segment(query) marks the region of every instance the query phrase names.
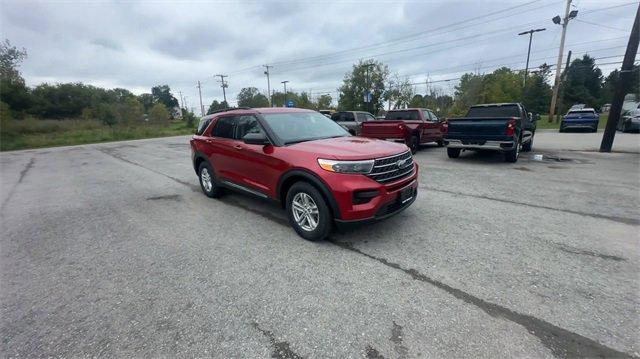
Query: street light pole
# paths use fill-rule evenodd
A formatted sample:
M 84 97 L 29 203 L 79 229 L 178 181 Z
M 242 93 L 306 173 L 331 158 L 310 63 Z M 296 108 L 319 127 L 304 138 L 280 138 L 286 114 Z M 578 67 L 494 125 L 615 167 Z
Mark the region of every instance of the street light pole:
M 523 91 L 527 92 L 526 91 L 526 84 L 528 73 L 529 64 L 531 47 L 532 43 L 532 36 L 534 32 L 539 32 L 547 30 L 545 29 L 547 28 L 543 28 L 539 29 L 531 29 L 531 30 L 519 33 L 518 35 L 524 35 L 528 34 L 530 35 L 528 48 L 526 64 L 524 77 L 523 84 Z
M 559 82 L 561 73 L 565 38 L 567 26 L 570 19 L 577 17 L 577 10 L 575 10 L 570 12 L 570 7 L 572 0 L 567 0 L 565 12 L 565 15 L 562 22 L 559 16 L 557 16 L 552 19 L 555 24 L 562 24 L 562 32 L 559 51 L 556 67 L 556 71 L 550 108 L 549 111 L 549 117 L 548 121 L 552 122 L 555 114 L 555 110 L 557 99 L 559 86 Z
M 266 72 L 265 70 L 264 73 L 267 77 L 268 90 L 269 102 L 269 106 L 272 107 L 273 107 L 273 105 L 270 87 L 270 76 L 269 69 L 274 66 L 268 65 L 264 65 L 262 66 L 266 68 Z
M 286 84 L 290 81 L 286 80 L 281 82 L 284 86 L 284 98 L 283 107 L 286 107 L 286 101 L 287 93 Z

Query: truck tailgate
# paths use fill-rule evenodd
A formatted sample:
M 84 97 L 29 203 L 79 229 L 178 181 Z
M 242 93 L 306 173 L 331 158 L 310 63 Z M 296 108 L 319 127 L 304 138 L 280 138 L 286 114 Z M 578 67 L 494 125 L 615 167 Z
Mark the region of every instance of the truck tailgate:
M 512 118 L 453 118 L 448 120 L 448 131 L 445 137 L 451 139 L 471 140 L 475 139 L 490 140 L 502 140 L 510 138 L 506 134 L 507 123 L 512 120 L 515 120 Z
M 361 136 L 365 137 L 382 138 L 404 138 L 404 131 L 402 127 L 404 126 L 403 121 L 390 121 L 382 120 L 380 121 L 373 121 L 363 122 L 361 130 Z

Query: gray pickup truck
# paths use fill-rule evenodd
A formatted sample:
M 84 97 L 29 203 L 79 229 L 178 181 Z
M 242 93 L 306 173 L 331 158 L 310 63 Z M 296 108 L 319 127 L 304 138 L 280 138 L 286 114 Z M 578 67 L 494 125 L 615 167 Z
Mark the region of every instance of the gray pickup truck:
M 516 162 L 521 151 L 531 151 L 536 128 L 536 121 L 540 118 L 527 112 L 523 105 L 519 103 L 499 103 L 495 104 L 484 104 L 471 106 L 466 116 L 458 118 L 450 118 L 446 120 L 446 132 L 444 139 L 449 158 L 457 158 L 463 150 L 490 150 L 504 152 L 506 162 Z
M 353 135 L 360 135 L 361 125 L 363 122 L 372 121 L 376 121 L 375 117 L 371 114 L 367 112 L 361 111 L 340 111 L 332 114 L 331 119 L 340 125 L 344 127 Z

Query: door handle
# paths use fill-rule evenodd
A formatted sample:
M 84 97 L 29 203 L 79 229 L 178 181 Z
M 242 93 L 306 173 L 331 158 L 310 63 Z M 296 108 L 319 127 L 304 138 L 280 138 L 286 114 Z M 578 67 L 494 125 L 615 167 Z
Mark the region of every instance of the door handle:
M 213 143 L 213 140 L 209 139 L 206 139 L 205 142 L 208 143 Z
M 236 145 L 233 147 L 237 150 L 240 150 L 244 148 L 240 145 Z

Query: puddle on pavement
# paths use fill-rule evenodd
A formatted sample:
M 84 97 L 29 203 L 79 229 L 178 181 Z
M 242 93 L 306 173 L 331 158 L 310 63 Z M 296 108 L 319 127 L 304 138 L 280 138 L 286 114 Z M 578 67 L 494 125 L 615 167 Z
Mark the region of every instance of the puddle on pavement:
M 593 162 L 586 160 L 566 157 L 553 154 L 546 154 L 535 154 L 529 158 L 534 162 L 553 163 L 563 163 L 568 164 L 572 163 L 579 164 L 592 164 Z M 565 167 L 555 167 L 558 168 L 567 168 Z

